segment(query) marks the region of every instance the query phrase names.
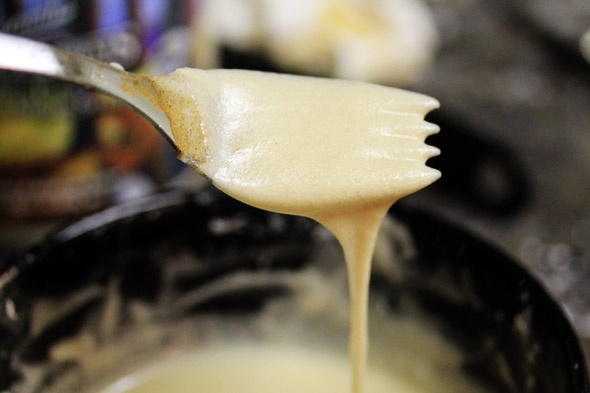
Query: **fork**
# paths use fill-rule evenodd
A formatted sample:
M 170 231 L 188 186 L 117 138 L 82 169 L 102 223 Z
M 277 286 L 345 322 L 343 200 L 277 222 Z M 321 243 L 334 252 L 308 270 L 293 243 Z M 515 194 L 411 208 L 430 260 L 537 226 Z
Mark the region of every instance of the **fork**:
M 283 213 L 304 215 L 309 207 L 337 209 L 347 204 L 362 200 L 396 200 L 428 185 L 440 177 L 440 172 L 425 165 L 427 159 L 440 153 L 437 148 L 425 144 L 425 138 L 438 131 L 438 127 L 423 120 L 426 113 L 439 106 L 435 99 L 416 93 L 367 83 L 239 70 L 209 70 L 183 69 L 162 76 L 141 76 L 78 54 L 26 39 L 0 33 L 0 69 L 43 75 L 102 91 L 127 103 L 149 120 L 179 151 L 180 159 L 192 166 L 223 191 L 245 203 Z

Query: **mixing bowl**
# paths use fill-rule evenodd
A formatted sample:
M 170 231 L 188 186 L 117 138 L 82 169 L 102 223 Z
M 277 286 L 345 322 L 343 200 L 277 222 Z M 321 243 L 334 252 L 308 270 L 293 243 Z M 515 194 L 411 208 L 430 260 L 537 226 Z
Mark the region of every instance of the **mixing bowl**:
M 0 392 L 94 392 L 115 385 L 155 360 L 170 359 L 217 345 L 292 343 L 309 348 L 323 348 L 346 358 L 348 315 L 345 268 L 340 249 L 330 234 L 311 220 L 265 212 L 244 205 L 212 189 L 194 193 L 171 191 L 108 209 L 62 227 L 37 246 L 5 260 L 0 271 Z M 427 212 L 403 205 L 403 200 L 394 207 L 380 234 L 373 267 L 370 320 L 371 334 L 370 367 L 380 367 L 427 391 L 434 386 L 440 391 L 469 391 L 476 385 L 484 391 L 574 393 L 588 392 L 588 375 L 579 342 L 563 312 L 531 274 L 501 252 L 463 230 Z

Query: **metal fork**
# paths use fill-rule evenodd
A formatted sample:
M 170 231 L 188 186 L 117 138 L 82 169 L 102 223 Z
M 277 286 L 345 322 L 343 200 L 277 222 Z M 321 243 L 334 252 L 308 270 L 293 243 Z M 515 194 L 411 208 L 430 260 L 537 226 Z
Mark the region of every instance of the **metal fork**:
M 238 70 L 206 70 L 183 69 L 163 76 L 141 76 L 81 55 L 29 40 L 0 33 L 0 68 L 57 78 L 102 91 L 127 103 L 152 122 L 179 151 L 178 157 L 204 175 L 223 191 L 247 203 L 274 208 L 284 213 L 303 214 L 308 206 L 337 206 L 360 199 L 397 199 L 423 188 L 437 179 L 441 173 L 425 165 L 427 159 L 438 154 L 440 150 L 425 143 L 425 137 L 438 131 L 438 127 L 423 120 L 425 114 L 439 105 L 435 99 L 416 93 L 366 83 Z M 330 183 L 330 192 L 324 192 L 327 177 L 339 180 L 337 185 Z M 187 91 L 188 81 L 197 74 L 199 82 Z M 283 197 L 288 192 L 292 205 L 287 204 Z

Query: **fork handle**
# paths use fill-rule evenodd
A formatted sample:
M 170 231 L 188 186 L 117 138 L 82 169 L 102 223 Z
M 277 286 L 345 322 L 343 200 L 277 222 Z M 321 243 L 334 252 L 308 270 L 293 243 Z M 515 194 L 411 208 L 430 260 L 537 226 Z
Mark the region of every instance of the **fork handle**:
M 58 79 L 81 85 L 87 88 L 99 90 L 123 101 L 130 105 L 144 116 L 162 132 L 170 142 L 174 143 L 168 119 L 164 113 L 143 96 L 127 93 L 122 87 L 122 79 L 126 72 L 115 67 L 83 55 L 65 50 L 46 44 L 16 36 L 0 33 L 0 69 L 40 75 Z

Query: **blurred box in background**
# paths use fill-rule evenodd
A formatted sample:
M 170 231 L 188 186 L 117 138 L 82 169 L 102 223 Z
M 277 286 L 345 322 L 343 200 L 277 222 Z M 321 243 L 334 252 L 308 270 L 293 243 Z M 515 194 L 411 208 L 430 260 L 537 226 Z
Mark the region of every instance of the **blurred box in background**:
M 174 151 L 146 120 L 126 106 L 106 96 L 58 81 L 4 71 L 0 76 L 0 246 L 11 247 L 34 243 L 47 229 L 67 218 L 74 218 L 110 205 L 151 193 L 172 176 L 179 168 Z M 165 73 L 187 64 L 186 27 L 190 19 L 192 7 L 190 1 L 132 0 L 9 0 L 0 3 L 0 31 L 42 41 L 108 62 L 117 62 L 128 70 L 147 73 Z

